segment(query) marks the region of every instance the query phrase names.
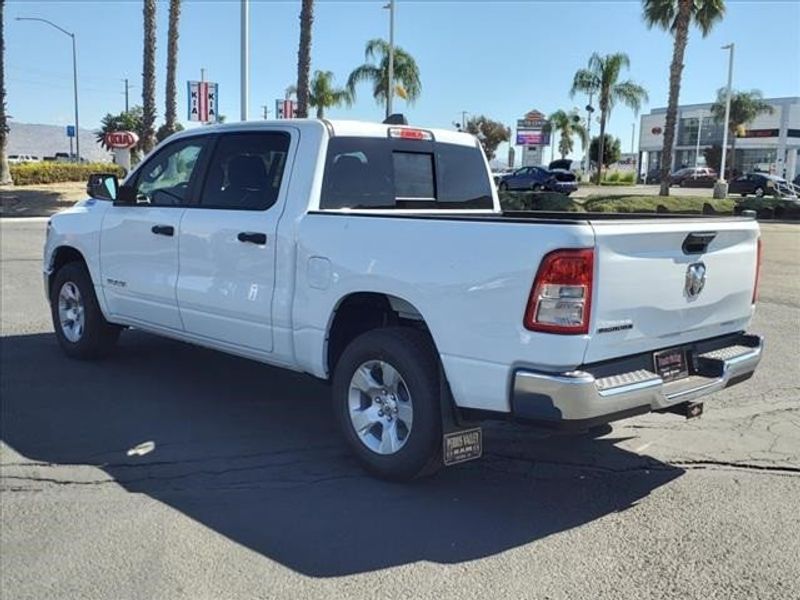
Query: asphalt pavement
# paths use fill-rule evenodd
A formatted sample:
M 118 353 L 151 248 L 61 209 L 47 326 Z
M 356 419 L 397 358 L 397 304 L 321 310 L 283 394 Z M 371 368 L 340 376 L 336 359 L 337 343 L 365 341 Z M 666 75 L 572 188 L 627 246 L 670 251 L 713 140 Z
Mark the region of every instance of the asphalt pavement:
M 409 485 L 389 484 L 366 477 L 347 453 L 333 425 L 326 385 L 307 377 L 138 332 L 125 332 L 115 355 L 99 363 L 67 360 L 56 345 L 42 288 L 40 266 L 44 221 L 0 220 L 1 337 L 0 346 L 0 534 L 0 598 L 46 599 L 411 598 L 677 598 L 800 598 L 800 230 L 797 225 L 765 224 L 763 230 L 765 259 L 760 303 L 752 330 L 767 336 L 765 357 L 754 379 L 708 399 L 703 418 L 687 421 L 675 415 L 648 415 L 616 424 L 601 436 L 547 436 L 513 424 L 486 425 L 485 458 Z

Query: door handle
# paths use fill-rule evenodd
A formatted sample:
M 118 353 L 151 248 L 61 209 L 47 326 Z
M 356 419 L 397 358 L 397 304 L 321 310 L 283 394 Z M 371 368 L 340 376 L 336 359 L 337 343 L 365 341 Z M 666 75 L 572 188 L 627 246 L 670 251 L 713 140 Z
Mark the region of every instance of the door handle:
M 240 242 L 247 243 L 251 243 L 259 245 L 263 245 L 267 243 L 267 238 L 266 234 L 257 232 L 240 232 L 237 237 Z
M 155 225 L 150 229 L 153 234 L 161 235 L 170 236 L 170 237 L 174 235 L 174 227 L 169 225 Z

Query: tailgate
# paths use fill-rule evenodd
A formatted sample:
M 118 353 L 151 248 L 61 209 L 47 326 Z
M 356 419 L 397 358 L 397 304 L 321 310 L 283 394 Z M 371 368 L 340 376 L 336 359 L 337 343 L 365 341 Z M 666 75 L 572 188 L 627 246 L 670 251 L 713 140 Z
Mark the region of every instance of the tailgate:
M 640 221 L 592 222 L 596 237 L 596 266 L 590 338 L 584 362 L 589 363 L 680 344 L 742 330 L 746 327 L 753 313 L 752 298 L 756 272 L 758 225 L 754 220 L 737 219 L 721 220 L 659 220 Z M 684 249 L 684 244 L 691 233 L 691 247 Z M 703 240 L 714 237 L 704 248 Z

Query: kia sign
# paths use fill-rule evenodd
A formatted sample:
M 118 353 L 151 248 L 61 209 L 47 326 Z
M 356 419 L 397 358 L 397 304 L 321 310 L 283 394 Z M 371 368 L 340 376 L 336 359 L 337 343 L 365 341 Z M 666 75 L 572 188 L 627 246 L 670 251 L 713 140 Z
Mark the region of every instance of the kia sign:
M 191 121 L 197 121 L 205 123 L 218 121 L 218 84 L 213 82 L 201 81 L 188 81 L 188 119 Z
M 112 149 L 130 149 L 136 146 L 139 141 L 139 137 L 134 132 L 126 131 L 121 131 L 117 132 L 110 132 L 104 135 L 104 139 L 105 145 Z

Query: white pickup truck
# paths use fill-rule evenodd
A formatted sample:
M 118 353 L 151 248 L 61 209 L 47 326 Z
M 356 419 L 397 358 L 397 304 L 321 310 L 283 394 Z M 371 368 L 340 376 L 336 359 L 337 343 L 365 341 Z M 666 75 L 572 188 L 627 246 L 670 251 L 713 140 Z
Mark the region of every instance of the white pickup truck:
M 185 131 L 164 141 L 120 185 L 112 175 L 93 176 L 88 185 L 90 198 L 50 218 L 44 256 L 44 280 L 57 338 L 67 355 L 84 359 L 107 353 L 124 328 L 136 328 L 331 380 L 335 413 L 349 446 L 368 469 L 380 476 L 405 479 L 481 455 L 481 418 L 512 418 L 545 426 L 584 429 L 652 410 L 697 415 L 700 397 L 750 378 L 761 356 L 762 339 L 746 332 L 756 304 L 760 256 L 759 227 L 752 218 L 502 212 L 485 156 L 475 138 L 462 132 L 321 119 L 229 124 Z

